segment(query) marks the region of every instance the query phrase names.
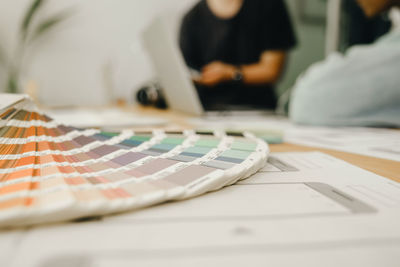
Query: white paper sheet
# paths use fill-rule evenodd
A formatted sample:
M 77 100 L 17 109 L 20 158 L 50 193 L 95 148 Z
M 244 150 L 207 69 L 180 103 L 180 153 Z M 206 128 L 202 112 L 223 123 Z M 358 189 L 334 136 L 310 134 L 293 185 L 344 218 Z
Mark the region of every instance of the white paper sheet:
M 0 110 L 7 108 L 17 103 L 29 97 L 27 95 L 15 94 L 4 94 L 0 93 Z
M 400 130 L 385 129 L 361 127 L 321 127 L 297 125 L 290 122 L 287 118 L 270 116 L 256 116 L 252 117 L 226 116 L 223 120 L 221 117 L 211 118 L 200 118 L 190 120 L 196 127 L 222 130 L 226 129 L 247 130 L 252 131 L 256 130 L 261 131 L 276 131 L 284 133 L 284 142 L 315 147 L 330 149 L 396 161 L 400 161 Z
M 400 188 L 399 184 L 366 171 L 324 154 L 312 153 L 274 153 L 263 170 L 252 177 L 226 189 L 184 202 L 170 203 L 131 213 L 103 218 L 94 221 L 47 226 L 20 231 L 0 233 L 0 248 L 8 248 L 9 253 L 0 255 L 0 266 L 33 266 L 37 267 L 58 266 L 115 266 L 119 267 L 138 266 L 262 266 L 398 266 L 400 258 L 400 228 L 398 224 L 400 217 Z M 316 190 L 313 185 L 328 185 Z M 324 192 L 327 187 L 334 190 Z
M 115 108 L 111 108 L 109 109 L 102 109 L 98 110 L 92 109 L 72 109 L 50 110 L 45 111 L 44 113 L 61 123 L 78 127 L 90 128 L 91 127 L 114 127 L 142 126 L 156 126 L 165 125 L 167 121 L 161 118 L 150 116 L 143 116 L 143 115 L 125 112 Z
M 285 141 L 291 143 L 316 147 L 320 147 L 330 149 L 359 154 L 379 158 L 400 161 L 400 130 L 381 129 L 373 128 L 325 128 L 303 127 L 293 127 L 285 132 Z

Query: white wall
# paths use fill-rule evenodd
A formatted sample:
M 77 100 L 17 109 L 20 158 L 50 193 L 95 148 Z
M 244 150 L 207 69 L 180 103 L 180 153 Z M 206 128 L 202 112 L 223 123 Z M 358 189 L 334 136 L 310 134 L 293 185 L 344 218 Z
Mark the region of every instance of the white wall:
M 27 59 L 26 70 L 24 77 L 25 81 L 33 80 L 38 84 L 39 98 L 42 103 L 49 105 L 98 105 L 106 103 L 113 97 L 122 97 L 129 100 L 133 99 L 134 90 L 144 82 L 152 78 L 153 72 L 145 52 L 140 42 L 140 34 L 153 17 L 160 13 L 167 13 L 176 27 L 182 14 L 198 0 L 48 0 L 43 15 L 52 14 L 61 10 L 70 8 L 74 9 L 73 16 L 55 29 L 33 46 Z M 292 53 L 286 75 L 278 88 L 281 93 L 290 87 L 300 72 L 313 62 L 323 58 L 324 38 L 325 25 L 305 25 L 295 17 L 296 9 L 295 0 L 287 0 L 291 11 L 298 35 L 299 44 L 296 50 Z M 22 16 L 31 0 L 0 0 L 0 45 L 5 46 L 9 54 L 15 46 L 16 37 Z M 0 69 L 0 88 L 4 83 L 5 73 Z M 320 7 L 315 0 L 308 0 L 310 7 Z
M 65 0 L 49 0 L 42 15 L 51 14 L 67 8 L 73 8 L 73 15 L 33 46 L 29 54 L 24 79 L 37 81 L 39 90 L 39 98 L 44 104 L 59 105 L 69 105 L 74 104 L 97 105 L 106 103 L 109 99 L 107 88 L 112 87 L 114 97 L 123 97 L 127 99 L 132 99 L 133 89 L 149 79 L 153 74 L 146 55 L 140 42 L 140 33 L 155 15 L 161 12 L 167 12 L 177 21 L 182 13 L 196 1 L 194 0 Z M 22 15 L 31 0 L 0 0 L 0 42 L 10 54 L 15 44 L 16 36 Z M 4 75 L 0 79 L 1 85 L 4 85 Z

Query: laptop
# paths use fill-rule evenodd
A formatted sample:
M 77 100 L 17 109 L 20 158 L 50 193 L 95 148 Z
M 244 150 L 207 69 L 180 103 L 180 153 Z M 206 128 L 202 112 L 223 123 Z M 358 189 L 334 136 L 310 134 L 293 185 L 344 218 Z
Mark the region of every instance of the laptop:
M 142 35 L 142 39 L 145 47 L 149 55 L 161 85 L 168 105 L 171 109 L 190 114 L 200 116 L 240 116 L 242 115 L 247 116 L 270 115 L 275 113 L 270 110 L 243 110 L 243 107 L 237 106 L 228 107 L 222 111 L 206 111 L 203 107 L 195 86 L 192 80 L 193 75 L 193 71 L 186 66 L 185 61 L 176 41 L 173 36 L 164 17 L 160 16 L 153 20 L 149 26 L 145 30 Z

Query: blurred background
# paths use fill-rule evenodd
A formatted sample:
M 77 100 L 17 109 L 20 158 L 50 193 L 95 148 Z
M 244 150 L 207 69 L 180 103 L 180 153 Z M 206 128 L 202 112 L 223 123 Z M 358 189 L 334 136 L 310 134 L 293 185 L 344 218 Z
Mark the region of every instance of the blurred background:
M 48 0 L 37 15 L 38 20 L 67 10 L 68 14 L 63 20 L 52 28 L 43 36 L 28 46 L 24 55 L 20 76 L 20 90 L 34 92 L 41 103 L 48 106 L 72 106 L 76 105 L 95 106 L 107 104 L 119 98 L 135 105 L 135 93 L 143 83 L 153 79 L 155 75 L 140 37 L 142 32 L 155 16 L 162 14 L 167 18 L 172 34 L 177 35 L 182 15 L 198 0 L 74 0 L 62 1 Z M 379 17 L 373 20 L 367 20 L 352 0 L 286 0 L 295 26 L 298 42 L 296 49 L 291 53 L 286 72 L 277 89 L 280 95 L 292 86 L 297 76 L 311 64 L 322 59 L 328 54 L 337 50 L 344 52 L 350 45 L 371 42 L 384 33 L 390 28 L 390 22 L 384 17 Z M 0 5 L 0 48 L 5 58 L 15 57 L 18 50 L 21 21 L 33 0 L 1 0 Z M 5 85 L 7 81 L 7 69 L 5 63 L 0 68 L 0 84 Z M 1 90 L 5 90 L 5 86 L 1 86 Z

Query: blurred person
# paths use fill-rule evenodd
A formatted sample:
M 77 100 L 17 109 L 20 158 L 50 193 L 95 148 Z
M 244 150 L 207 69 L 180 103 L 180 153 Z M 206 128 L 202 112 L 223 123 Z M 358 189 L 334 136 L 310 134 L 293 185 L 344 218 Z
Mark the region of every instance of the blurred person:
M 296 41 L 290 18 L 283 0 L 201 0 L 186 15 L 182 22 L 180 34 L 180 47 L 187 65 L 191 68 L 200 72 L 200 76 L 194 80 L 201 100 L 205 109 L 221 109 L 231 106 L 241 106 L 271 109 L 275 108 L 277 99 L 274 90 L 274 86 L 282 75 L 288 51 L 295 46 Z
M 386 11 L 384 14 L 376 16 L 372 18 L 366 16 L 362 9 L 355 0 L 346 0 L 342 2 L 344 16 L 343 14 L 342 19 L 343 20 L 342 27 L 342 48 L 344 52 L 346 48 L 359 44 L 370 44 L 372 43 L 385 34 L 388 33 L 391 28 L 391 22 L 388 17 Z
M 399 9 L 395 7 L 400 5 L 400 0 L 357 0 L 367 16 L 373 17 L 387 10 L 392 7 L 391 14 L 393 29 L 374 43 L 370 45 L 363 45 L 351 47 L 345 55 L 334 53 L 324 61 L 316 64 L 309 68 L 304 75 L 299 77 L 293 89 L 289 113 L 292 120 L 298 123 L 316 125 L 345 126 L 377 126 L 400 127 L 400 38 Z

